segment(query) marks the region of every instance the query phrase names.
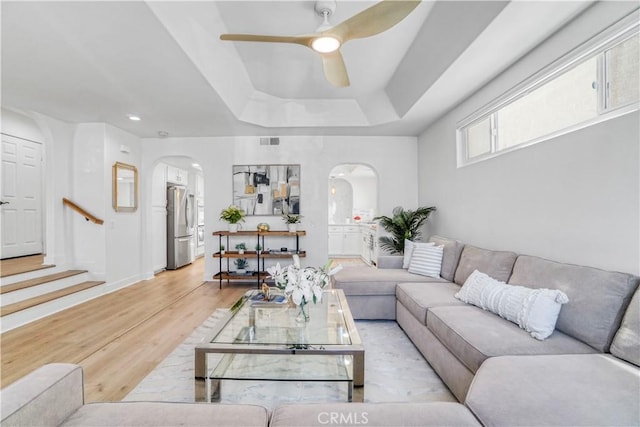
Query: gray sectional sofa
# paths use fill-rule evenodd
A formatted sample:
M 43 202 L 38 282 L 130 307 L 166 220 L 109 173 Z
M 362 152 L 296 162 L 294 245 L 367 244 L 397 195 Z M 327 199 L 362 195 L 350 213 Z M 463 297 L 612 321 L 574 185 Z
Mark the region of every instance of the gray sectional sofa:
M 2 426 L 51 425 L 77 426 L 100 425 L 282 426 L 333 425 L 405 426 L 639 426 L 640 420 L 640 278 L 632 275 L 561 263 L 506 251 L 494 251 L 463 244 L 458 241 L 435 236 L 430 240 L 444 249 L 439 279 L 408 273 L 402 266 L 402 257 L 381 257 L 376 268 L 345 268 L 332 278 L 334 287 L 344 289 L 355 319 L 395 319 L 460 402 L 400 403 L 336 403 L 281 405 L 270 413 L 260 406 L 145 402 L 83 403 L 82 371 L 78 366 L 61 364 L 47 365 L 0 391 Z M 562 307 L 553 334 L 541 342 L 515 324 L 480 308 L 462 302 L 454 296 L 475 269 L 512 285 L 561 290 L 570 300 Z
M 345 269 L 334 277 L 334 287 L 344 289 L 354 317 L 363 319 L 394 318 L 460 402 L 464 403 L 483 425 L 618 425 L 640 425 L 640 278 L 629 274 L 605 271 L 589 267 L 565 264 L 506 251 L 494 251 L 467 245 L 455 240 L 434 236 L 429 240 L 444 247 L 440 279 L 415 275 L 402 268 L 402 257 L 386 257 L 380 260 L 378 269 L 364 268 Z M 485 310 L 462 302 L 454 297 L 474 269 L 512 285 L 562 290 L 570 300 L 562 307 L 553 334 L 544 341 L 536 340 L 515 324 Z
M 208 426 L 268 426 L 269 414 L 264 407 L 252 405 L 216 405 L 189 403 L 134 402 L 84 403 L 84 391 L 83 372 L 81 367 L 73 364 L 48 364 L 34 371 L 0 391 L 1 417 L 0 425 L 8 427 L 43 426 L 76 426 L 80 427 L 115 426 Z

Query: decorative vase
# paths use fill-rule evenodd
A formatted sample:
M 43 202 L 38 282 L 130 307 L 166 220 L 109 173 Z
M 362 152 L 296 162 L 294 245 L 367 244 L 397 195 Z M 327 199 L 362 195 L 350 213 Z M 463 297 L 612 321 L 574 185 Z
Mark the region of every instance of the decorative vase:
M 296 323 L 303 324 L 309 322 L 310 319 L 309 312 L 308 304 L 304 301 L 303 300 L 299 306 L 298 304 L 298 310 L 297 315 L 295 319 Z
M 296 232 L 297 230 L 297 223 L 288 223 L 288 231 L 291 232 Z
M 229 223 L 228 226 L 228 231 L 231 233 L 236 233 L 238 230 L 238 224 L 236 223 Z

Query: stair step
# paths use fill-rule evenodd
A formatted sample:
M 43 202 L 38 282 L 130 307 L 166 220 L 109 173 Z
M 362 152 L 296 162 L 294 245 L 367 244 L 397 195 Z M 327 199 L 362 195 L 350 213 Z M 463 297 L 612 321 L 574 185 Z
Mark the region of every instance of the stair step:
M 37 255 L 25 256 L 0 260 L 0 278 L 10 277 L 8 276 L 18 275 L 43 269 L 55 267 L 55 265 L 50 265 L 44 264 L 44 255 L 39 254 Z
M 50 269 L 56 266 L 53 264 L 41 264 L 43 265 L 29 267 L 28 269 L 17 269 L 14 271 L 5 271 L 9 269 L 3 268 L 1 273 L 0 278 L 4 278 L 26 273 L 37 271 L 45 269 Z
M 65 278 L 84 273 L 87 271 L 85 270 L 69 270 L 58 273 L 47 275 L 32 279 L 18 282 L 9 285 L 5 285 L 0 287 L 0 294 L 6 294 L 6 293 L 24 289 L 35 286 L 41 285 L 41 284 Z
M 23 310 L 69 295 L 97 286 L 105 283 L 101 281 L 87 281 L 82 283 L 59 290 L 8 305 L 0 308 L 0 316 L 8 315 Z
M 45 269 L 41 269 L 19 273 L 13 275 L 7 276 L 0 278 L 0 286 L 5 286 L 32 279 L 36 279 L 44 275 L 55 274 L 63 272 L 68 270 L 63 266 L 59 266 L 53 265 Z

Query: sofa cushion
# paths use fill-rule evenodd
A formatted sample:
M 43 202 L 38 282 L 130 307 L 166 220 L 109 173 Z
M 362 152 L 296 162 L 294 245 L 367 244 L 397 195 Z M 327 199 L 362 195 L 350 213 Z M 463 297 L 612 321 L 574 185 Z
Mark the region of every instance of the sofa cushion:
M 497 315 L 516 324 L 537 339 L 543 340 L 552 334 L 562 305 L 568 302 L 567 296 L 561 291 L 541 288 L 533 289 L 515 285 L 508 285 L 476 270 L 469 277 L 455 297 L 466 303 L 472 304 Z
M 80 366 L 72 364 L 55 363 L 42 366 L 4 388 L 0 392 L 0 423 L 3 427 L 21 426 L 58 425 L 83 405 L 83 372 Z
M 570 302 L 563 306 L 556 325 L 557 329 L 590 345 L 602 352 L 608 352 L 612 339 L 616 332 L 633 293 L 637 289 L 640 278 L 624 273 L 610 272 L 590 267 L 565 264 L 530 256 L 519 256 L 514 266 L 513 273 L 508 283 L 534 288 L 548 288 L 562 290 L 568 297 Z
M 430 308 L 427 313 L 427 328 L 470 370 L 475 373 L 483 362 L 490 357 L 505 355 L 556 354 L 595 353 L 593 348 L 556 330 L 550 337 L 543 341 L 536 340 L 516 325 L 494 314 L 473 306 L 446 306 Z
M 426 317 L 427 310 L 433 307 L 456 305 L 467 305 L 454 297 L 454 295 L 460 288 L 457 284 L 451 282 L 441 281 L 442 282 L 420 283 L 401 283 L 396 286 L 396 298 L 421 324 L 426 325 Z
M 413 251 L 408 270 L 411 273 L 436 278 L 440 277 L 441 266 L 443 253 L 443 247 L 431 244 L 427 245 L 414 245 Z
M 430 279 L 420 275 L 412 274 L 403 269 L 378 269 L 367 266 L 361 267 L 347 267 L 332 276 L 333 288 L 344 289 L 345 295 L 395 295 L 395 287 L 398 282 L 423 282 L 426 280 L 439 280 L 437 279 Z
M 635 292 L 623 318 L 622 323 L 615 336 L 610 349 L 612 354 L 622 359 L 640 366 L 640 289 Z
M 181 425 L 194 426 L 267 426 L 269 418 L 266 408 L 254 405 L 188 403 L 147 402 L 109 402 L 86 404 L 61 425 L 66 427 L 75 426 L 81 427 L 92 426 L 177 426 Z
M 455 240 L 435 235 L 429 239 L 429 242 L 433 243 L 438 246 L 443 246 L 443 255 L 440 276 L 446 280 L 451 282 L 454 281 L 455 272 L 459 262 L 464 245 L 462 242 Z
M 326 426 L 352 426 L 356 425 L 385 427 L 396 426 L 481 426 L 468 409 L 461 404 L 452 402 L 424 402 L 419 403 L 333 403 L 280 405 L 272 412 L 270 427 Z
M 378 269 L 398 269 L 403 268 L 403 255 L 378 255 L 376 265 Z
M 473 271 L 477 270 L 482 272 L 497 280 L 505 282 L 509 279 L 511 272 L 517 256 L 514 252 L 500 251 L 494 251 L 467 245 L 463 249 L 458 266 L 455 273 L 455 283 L 462 285 Z
M 529 426 L 637 426 L 640 419 L 640 402 L 638 398 L 640 379 L 639 370 L 606 354 L 584 355 L 512 356 L 490 358 L 482 365 L 472 383 L 466 398 L 465 403 L 484 425 Z

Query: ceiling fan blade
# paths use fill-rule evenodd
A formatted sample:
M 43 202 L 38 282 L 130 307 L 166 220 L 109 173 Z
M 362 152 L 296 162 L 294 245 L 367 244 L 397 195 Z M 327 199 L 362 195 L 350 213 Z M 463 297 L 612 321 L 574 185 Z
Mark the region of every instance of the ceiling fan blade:
M 289 43 L 298 44 L 309 47 L 314 37 L 310 35 L 292 36 L 278 36 L 262 35 L 240 34 L 224 34 L 220 35 L 220 40 L 237 41 L 258 42 Z
M 345 87 L 350 85 L 350 83 L 345 64 L 342 56 L 340 50 L 333 51 L 335 52 L 321 54 L 323 62 L 324 75 L 331 84 L 337 87 Z
M 421 0 L 384 0 L 371 7 L 355 15 L 323 33 L 324 34 L 333 34 L 339 37 L 343 43 L 353 39 L 369 37 L 385 31 L 399 23 L 415 9 Z

